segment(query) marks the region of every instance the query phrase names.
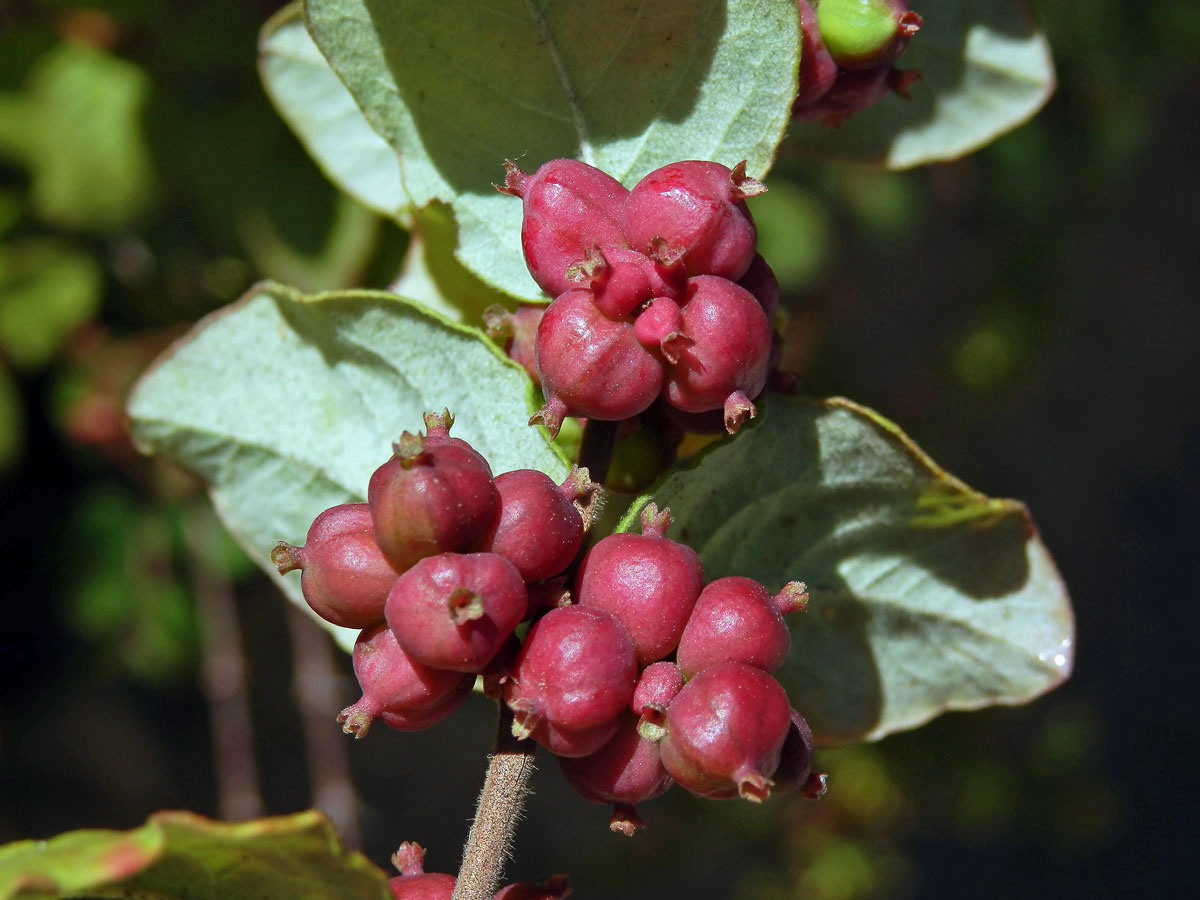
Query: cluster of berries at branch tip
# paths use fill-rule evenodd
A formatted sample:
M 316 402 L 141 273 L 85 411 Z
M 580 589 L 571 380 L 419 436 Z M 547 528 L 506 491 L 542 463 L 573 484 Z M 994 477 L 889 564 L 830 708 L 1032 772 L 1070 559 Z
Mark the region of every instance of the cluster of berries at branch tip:
M 587 799 L 614 806 L 610 828 L 631 835 L 642 823 L 636 807 L 677 783 L 700 797 L 762 799 L 793 788 L 813 797 L 824 791 L 824 776 L 812 771 L 812 733 L 773 674 L 785 661 L 792 640 L 784 616 L 807 606 L 805 584 L 791 581 L 776 594 L 752 579 L 732 575 L 706 583 L 698 553 L 666 536 L 671 514 L 648 503 L 641 512 L 641 534 L 613 533 L 596 542 L 576 564 L 599 494 L 586 469 L 574 468 L 561 486 L 534 469 L 492 475 L 488 462 L 465 441 L 450 437 L 451 416 L 426 414 L 426 434 L 404 433 L 369 481 L 367 503 L 337 505 L 317 516 L 300 548 L 281 541 L 271 555 L 281 574 L 300 568 L 303 595 L 314 611 L 333 624 L 362 629 L 352 656 L 363 697 L 338 715 L 345 731 L 361 738 L 377 718 L 397 730 L 417 730 L 433 725 L 458 708 L 479 677 L 485 694 L 501 699 L 511 713 L 513 738 L 534 741 L 558 757 L 568 782 Z M 515 629 L 531 623 L 522 640 Z
M 392 863 L 402 874 L 390 878 L 388 887 L 395 900 L 451 900 L 457 880 L 455 876 L 444 873 L 428 873 L 424 868 L 425 851 L 418 843 L 404 841 L 392 857 Z M 505 886 L 495 893 L 494 900 L 562 900 L 572 893 L 567 875 L 555 875 L 538 885 L 521 882 L 513 883 Z
M 905 0 L 797 0 L 800 13 L 802 40 L 798 95 L 793 108 L 793 119 L 812 120 L 836 127 L 845 119 L 877 103 L 892 92 L 911 100 L 910 87 L 921 77 L 918 71 L 897 69 L 893 64 L 922 25 L 922 17 L 911 9 Z
M 531 276 L 553 300 L 544 310 L 526 306 L 513 313 L 494 307 L 485 316 L 492 334 L 510 336 L 509 353 L 529 370 L 544 392 L 545 404 L 533 418 L 556 436 L 565 417 L 574 416 L 614 422 L 632 419 L 658 402 L 686 428 L 704 431 L 713 417 L 731 434 L 756 413 L 754 403 L 778 362 L 780 339 L 774 334 L 773 319 L 778 302 L 778 285 L 766 261 L 756 252 L 757 232 L 745 200 L 766 190 L 762 184 L 746 174 L 744 161 L 731 169 L 713 161 L 683 161 L 658 168 L 629 190 L 605 172 L 575 159 L 554 159 L 528 175 L 510 160 L 501 191 L 523 200 L 522 247 Z

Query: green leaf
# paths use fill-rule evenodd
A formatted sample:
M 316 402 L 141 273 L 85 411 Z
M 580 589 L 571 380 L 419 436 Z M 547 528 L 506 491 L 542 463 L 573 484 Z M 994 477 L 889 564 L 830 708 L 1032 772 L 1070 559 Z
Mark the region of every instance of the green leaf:
M 342 190 L 376 212 L 399 219 L 411 204 L 401 184 L 399 161 L 393 148 L 372 128 L 350 94 L 313 43 L 301 18 L 299 4 L 291 4 L 272 17 L 262 28 L 259 43 L 259 69 L 266 90 L 282 118 L 288 123 L 326 176 Z
M 93 316 L 99 304 L 103 281 L 100 267 L 90 254 L 55 240 L 37 238 L 0 246 L 0 349 L 17 367 L 34 368 L 47 364 L 64 342 L 75 330 Z
M 921 79 L 911 89 L 912 101 L 893 96 L 831 128 L 815 122 L 796 122 L 791 126 L 786 148 L 825 159 L 873 164 L 898 169 L 958 158 L 983 146 L 1027 121 L 1043 107 L 1055 88 L 1055 75 L 1049 45 L 1023 0 L 921 0 L 912 4 L 923 17 L 923 24 L 896 65 L 899 69 L 921 71 Z
M 153 188 L 152 165 L 140 122 L 149 92 L 149 80 L 139 67 L 93 47 L 63 42 L 41 58 L 30 73 L 24 96 L 0 101 L 0 147 L 19 157 L 32 172 L 31 200 L 35 213 L 50 224 L 109 233 L 131 224 L 151 203 Z
M 872 412 L 841 399 L 818 402 L 771 396 L 755 422 L 735 438 L 722 441 L 665 476 L 627 515 L 620 530 L 634 530 L 641 507 L 650 499 L 672 511 L 674 536 L 700 552 L 708 580 L 732 574 L 757 578 L 774 591 L 790 580 L 806 581 L 811 597 L 808 612 L 789 616 L 794 642 L 787 663 L 777 675 L 822 742 L 872 739 L 921 724 L 941 712 L 1024 702 L 1056 686 L 1071 673 L 1074 620 L 1065 588 L 1022 503 L 987 498 L 942 471 L 894 425 Z
M 459 259 L 488 282 L 517 297 L 543 299 L 525 268 L 520 248 L 521 203 L 492 189 L 503 176 L 502 161 L 509 157 L 532 169 L 556 157 L 577 157 L 630 184 L 658 166 L 684 158 L 713 159 L 730 164 L 746 158 L 750 174 L 761 177 L 770 166 L 790 114 L 798 61 L 798 13 L 793 0 L 742 0 L 641 4 L 623 0 L 583 3 L 554 0 L 498 0 L 492 3 L 392 0 L 308 0 L 303 7 L 311 35 L 377 131 L 400 152 L 403 183 L 416 206 L 438 198 L 452 205 L 460 228 Z
M 131 831 L 85 830 L 66 833 L 47 841 L 24 841 L 0 847 L 0 900 L 54 900 L 67 896 L 132 900 L 292 900 L 299 897 L 328 900 L 388 900 L 387 875 L 360 854 L 343 851 L 331 825 L 320 812 L 310 811 L 287 816 L 232 824 L 216 822 L 188 812 L 163 812 L 152 815 L 146 825 Z
M 539 430 L 525 425 L 534 404 L 529 377 L 477 330 L 452 323 L 410 301 L 380 292 L 340 292 L 309 297 L 267 282 L 252 289 L 241 301 L 203 320 L 155 364 L 134 389 L 129 402 L 135 440 L 147 452 L 161 453 L 208 480 L 216 509 L 238 542 L 270 574 L 269 552 L 278 540 L 301 544 L 314 517 L 329 506 L 364 500 L 369 476 L 391 454 L 391 444 L 404 430 L 418 431 L 425 411 L 448 407 L 456 418 L 453 434 L 470 442 L 498 473 L 518 468 L 537 468 L 561 482 L 569 468 Z M 275 575 L 286 592 L 304 608 L 297 577 Z M 329 627 L 349 647 L 356 633 Z

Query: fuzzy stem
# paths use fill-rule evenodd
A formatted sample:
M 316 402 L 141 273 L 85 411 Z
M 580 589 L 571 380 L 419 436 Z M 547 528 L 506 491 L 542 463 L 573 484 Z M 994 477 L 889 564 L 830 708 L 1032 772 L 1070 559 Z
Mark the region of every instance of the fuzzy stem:
M 601 485 L 605 482 L 615 447 L 620 423 L 603 421 L 589 418 L 584 425 L 577 463 L 579 467 L 586 468 L 592 480 Z
M 529 740 L 520 741 L 512 736 L 512 713 L 501 702 L 495 750 L 489 760 L 489 766 L 465 849 L 452 900 L 491 900 L 497 889 L 504 864 L 510 854 L 514 832 L 523 808 L 534 766 L 535 743 Z

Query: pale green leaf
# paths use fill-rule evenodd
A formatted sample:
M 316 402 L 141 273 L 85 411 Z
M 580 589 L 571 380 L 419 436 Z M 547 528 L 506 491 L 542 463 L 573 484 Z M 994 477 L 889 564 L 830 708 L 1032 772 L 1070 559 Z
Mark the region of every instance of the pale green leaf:
M 713 159 L 730 165 L 746 158 L 751 175 L 765 175 L 790 115 L 798 61 L 798 14 L 793 0 L 741 0 L 647 4 L 626 0 L 581 3 L 568 0 L 500 0 L 484 4 L 467 0 L 308 0 L 304 7 L 310 32 L 373 126 L 400 152 L 404 185 L 416 206 L 438 198 L 452 205 L 459 225 L 459 258 L 486 281 L 520 298 L 543 297 L 525 269 L 519 242 L 521 203 L 492 189 L 503 176 L 502 160 L 512 158 L 530 170 L 558 156 L 579 158 L 630 184 L 658 166 L 684 158 Z
M 280 540 L 301 544 L 315 515 L 332 505 L 364 500 L 370 474 L 391 455 L 391 443 L 403 432 L 423 429 L 422 413 L 448 407 L 456 418 L 452 434 L 470 442 L 498 472 L 535 467 L 561 482 L 569 468 L 538 430 L 525 425 L 533 406 L 529 377 L 477 330 L 455 325 L 411 302 L 380 292 L 342 292 L 308 297 L 269 282 L 254 288 L 240 302 L 205 319 L 164 355 L 136 386 L 129 403 L 135 439 L 143 449 L 162 454 L 198 474 L 210 484 L 213 502 L 226 525 L 251 556 L 270 573 L 269 551 Z M 291 597 L 301 604 L 298 579 L 294 574 L 279 580 Z M 331 628 L 347 646 L 355 633 Z
M 327 177 L 345 192 L 376 212 L 399 219 L 410 204 L 401 184 L 399 162 L 390 144 L 373 130 L 352 97 L 312 41 L 301 18 L 299 4 L 292 4 L 280 11 L 263 26 L 259 42 L 259 69 L 265 87 L 282 118 L 288 123 Z
M 960 157 L 975 150 L 1027 121 L 1047 102 L 1056 84 L 1049 44 L 1022 0 L 914 0 L 912 7 L 923 16 L 923 25 L 897 64 L 899 69 L 920 71 L 921 79 L 911 88 L 912 100 L 891 96 L 833 128 L 814 122 L 793 123 L 785 148 L 822 158 L 874 164 L 897 170 Z
M 0 847 L 0 900 L 56 900 L 68 895 L 109 900 L 294 900 L 385 900 L 390 897 L 386 874 L 361 855 L 343 850 L 331 825 L 320 813 L 310 811 L 287 816 L 227 824 L 182 811 L 153 814 L 145 825 L 127 832 L 94 829 L 70 832 L 45 841 L 23 841 Z
M 790 615 L 793 647 L 779 678 L 822 742 L 874 739 L 922 723 L 941 712 L 1024 702 L 1054 687 L 1071 673 L 1074 619 L 1064 585 L 1023 504 L 980 495 L 938 468 L 894 424 L 845 400 L 818 402 L 771 396 L 752 425 L 663 477 L 650 495 L 673 513 L 672 535 L 700 552 L 708 580 L 732 574 L 757 578 L 774 591 L 793 579 L 809 584 L 809 611 Z M 633 528 L 641 503 L 635 505 L 620 527 Z

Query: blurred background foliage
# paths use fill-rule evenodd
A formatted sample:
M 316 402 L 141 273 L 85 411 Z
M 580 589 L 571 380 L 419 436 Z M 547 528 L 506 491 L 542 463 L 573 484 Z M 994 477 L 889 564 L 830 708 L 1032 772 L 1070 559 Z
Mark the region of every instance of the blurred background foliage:
M 1028 500 L 1076 598 L 1080 644 L 1075 678 L 1029 707 L 952 715 L 880 743 L 822 751 L 832 788 L 820 803 L 718 804 L 673 793 L 645 809 L 650 828 L 631 841 L 608 834 L 605 812 L 573 796 L 554 771 L 543 771 L 516 849 L 514 878 L 570 871 L 581 896 L 859 899 L 864 897 L 1182 896 L 1179 862 L 1195 838 L 1192 753 L 1197 728 L 1183 667 L 1200 624 L 1189 565 L 1200 529 L 1200 314 L 1194 201 L 1200 194 L 1200 6 L 1169 1 L 1034 4 L 1056 51 L 1061 89 L 1038 119 L 968 159 L 906 173 L 882 173 L 781 159 L 755 209 L 763 249 L 783 284 L 788 360 L 810 394 L 847 394 L 897 421 L 942 464 L 981 490 Z M 222 534 L 191 478 L 135 454 L 124 431 L 123 396 L 140 370 L 191 323 L 266 276 L 310 290 L 390 284 L 399 269 L 408 236 L 331 189 L 269 106 L 255 73 L 255 35 L 276 2 L 137 0 L 0 2 L 0 519 L 6 568 L 0 647 L 0 840 L 44 836 L 79 826 L 133 827 L 155 808 L 187 807 L 210 815 L 330 808 L 345 834 L 382 865 L 400 840 L 421 840 L 435 869 L 454 868 L 490 742 L 490 712 L 482 701 L 430 732 L 322 744 L 336 710 L 356 696 L 346 657 L 305 668 L 329 647 Z M 310 729 L 316 670 L 328 700 Z

